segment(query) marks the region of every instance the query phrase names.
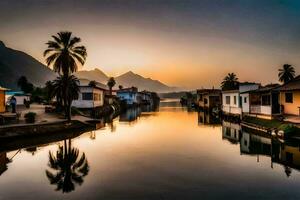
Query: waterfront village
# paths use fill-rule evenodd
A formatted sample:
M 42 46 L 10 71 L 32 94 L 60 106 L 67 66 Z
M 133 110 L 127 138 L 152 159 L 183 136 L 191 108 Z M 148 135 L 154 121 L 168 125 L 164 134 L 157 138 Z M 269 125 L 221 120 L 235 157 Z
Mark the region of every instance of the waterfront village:
M 44 53 L 47 65 L 54 70 L 59 76 L 54 80 L 47 81 L 43 87 L 34 86 L 25 76 L 18 77 L 17 84 L 20 90 L 0 87 L 0 141 L 2 149 L 11 150 L 62 140 L 66 138 L 73 138 L 87 131 L 91 131 L 104 127 L 106 123 L 112 123 L 114 118 L 118 116 L 120 121 L 134 121 L 142 111 L 156 111 L 159 106 L 161 98 L 169 98 L 161 94 L 145 90 L 139 91 L 137 87 L 125 87 L 118 85 L 113 77 L 109 77 L 106 84 L 82 78 L 78 79 L 74 74 L 78 69 L 77 63 L 83 64 L 87 55 L 85 47 L 73 45 L 81 41 L 77 37 L 72 38 L 70 32 L 61 32 L 56 36 L 51 36 L 56 40 L 47 42 L 48 48 Z M 296 76 L 294 67 L 285 63 L 278 74 L 280 84 L 270 84 L 264 85 L 252 82 L 240 82 L 235 73 L 229 73 L 221 83 L 221 89 L 213 88 L 202 88 L 192 92 L 178 92 L 182 95 L 180 102 L 183 106 L 187 106 L 187 110 L 198 111 L 198 124 L 222 124 L 222 130 L 223 136 L 232 142 L 241 144 L 241 151 L 251 153 L 250 145 L 253 145 L 253 141 L 266 141 L 258 137 L 268 138 L 268 145 L 273 145 L 273 139 L 277 140 L 276 144 L 287 145 L 286 139 L 298 140 L 300 136 L 300 76 Z M 68 63 L 64 61 L 65 57 L 57 52 L 62 52 L 61 48 L 69 49 L 69 59 L 74 61 Z M 250 135 L 245 135 L 249 128 L 251 133 L 258 132 L 252 140 Z M 286 152 L 287 158 L 293 163 L 292 152 Z M 63 131 L 65 134 L 55 134 Z M 126 112 L 126 118 L 122 113 Z M 242 126 L 245 131 L 241 131 Z

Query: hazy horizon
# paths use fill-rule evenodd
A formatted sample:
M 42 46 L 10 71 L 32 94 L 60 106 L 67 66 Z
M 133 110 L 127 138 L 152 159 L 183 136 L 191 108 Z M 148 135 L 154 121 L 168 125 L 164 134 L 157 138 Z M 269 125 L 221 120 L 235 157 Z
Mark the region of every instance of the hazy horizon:
M 46 47 L 45 43 L 49 40 L 51 36 L 62 30 L 69 30 L 82 39 L 82 44 L 87 47 L 88 55 L 87 62 L 82 70 L 90 70 L 98 68 L 111 76 L 118 76 L 128 71 L 132 71 L 143 76 L 158 80 L 168 85 L 188 88 L 219 87 L 223 77 L 230 72 L 235 72 L 241 81 L 255 81 L 263 84 L 277 82 L 278 69 L 287 62 L 295 67 L 296 72 L 300 72 L 300 20 L 300 2 L 292 0 L 253 1 L 235 0 L 188 0 L 184 1 L 170 0 L 125 0 L 121 2 L 117 0 L 87 1 L 82 2 L 73 0 L 62 1 L 48 0 L 41 1 L 29 0 L 25 1 L 17 0 L 10 1 L 4 0 L 0 2 L 0 39 L 9 47 L 23 51 L 45 64 L 42 54 Z

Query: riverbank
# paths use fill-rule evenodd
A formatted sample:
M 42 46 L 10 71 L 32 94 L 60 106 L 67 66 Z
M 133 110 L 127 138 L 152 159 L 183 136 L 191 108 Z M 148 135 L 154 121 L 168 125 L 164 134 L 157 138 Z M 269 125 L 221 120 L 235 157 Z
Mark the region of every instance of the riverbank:
M 283 132 L 285 138 L 290 137 L 299 137 L 300 135 L 300 127 L 292 123 L 284 122 L 274 119 L 271 120 L 258 118 L 246 116 L 247 117 L 244 117 L 241 123 L 242 125 L 254 128 L 255 129 L 270 133 L 273 132 Z
M 17 124 L 4 126 L 0 128 L 0 143 L 4 141 L 13 140 L 21 138 L 29 138 L 27 139 L 38 137 L 42 135 L 50 135 L 57 134 L 63 131 L 67 131 L 70 132 L 78 130 L 85 130 L 92 129 L 95 127 L 93 124 L 85 123 L 77 120 L 73 120 L 70 122 L 65 121 L 61 122 L 62 121 L 56 122 L 50 122 L 31 124 Z

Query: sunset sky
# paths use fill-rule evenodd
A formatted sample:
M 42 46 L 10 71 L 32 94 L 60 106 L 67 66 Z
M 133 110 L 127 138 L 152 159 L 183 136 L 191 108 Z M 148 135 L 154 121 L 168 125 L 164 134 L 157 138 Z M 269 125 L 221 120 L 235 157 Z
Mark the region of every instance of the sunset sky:
M 116 76 L 130 70 L 147 77 L 159 80 L 169 85 L 193 88 L 218 86 L 224 76 L 229 72 L 235 72 L 242 81 L 255 81 L 265 83 L 276 82 L 278 70 L 285 62 L 295 66 L 296 71 L 300 73 L 300 1 L 296 0 L 138 0 L 101 0 L 97 1 L 57 0 L 0 0 L 0 38 L 7 46 L 24 51 L 43 62 L 42 52 L 46 48 L 45 44 L 52 34 L 62 30 L 69 30 L 82 39 L 82 43 L 87 47 L 88 53 L 87 62 L 82 69 L 89 70 L 97 67 L 111 76 Z

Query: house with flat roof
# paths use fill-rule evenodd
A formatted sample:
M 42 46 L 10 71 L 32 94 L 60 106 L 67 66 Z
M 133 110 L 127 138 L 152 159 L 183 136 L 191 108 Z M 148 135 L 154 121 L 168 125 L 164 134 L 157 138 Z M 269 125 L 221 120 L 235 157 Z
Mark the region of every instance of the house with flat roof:
M 205 110 L 210 110 L 214 108 L 220 108 L 222 104 L 222 95 L 221 90 L 217 89 L 201 89 L 197 90 L 197 103 L 199 108 Z
M 4 88 L 0 86 L 0 113 L 2 113 L 6 111 L 6 91 L 9 89 L 5 88 Z
M 248 97 L 249 101 L 244 101 L 243 109 L 242 111 L 244 115 L 248 115 L 250 116 L 262 118 L 271 119 L 275 116 L 280 114 L 279 92 L 277 89 L 280 85 L 276 84 L 270 84 L 266 86 L 259 88 L 255 90 L 248 91 L 241 93 L 241 97 L 243 95 Z
M 136 87 L 132 87 L 130 88 L 124 88 L 117 91 L 117 96 L 120 100 L 125 102 L 128 105 L 133 105 L 138 104 L 138 89 Z
M 223 114 L 228 115 L 236 116 L 241 118 L 243 110 L 246 111 L 249 109 L 249 94 L 244 92 L 258 89 L 260 86 L 260 84 L 254 83 L 240 83 L 239 88 L 234 90 L 230 90 L 222 91 L 222 110 Z
M 78 99 L 73 100 L 72 105 L 73 107 L 80 108 L 88 109 L 100 107 L 104 105 L 104 94 L 107 89 L 107 86 L 96 81 L 94 85 L 89 84 L 90 82 L 89 80 L 85 79 L 80 79 L 80 90 L 79 94 Z
M 285 84 L 284 84 L 276 89 L 277 90 L 279 91 L 279 96 L 281 108 L 281 114 L 288 115 L 300 115 L 300 76 L 298 76 L 294 79 L 292 80 Z

